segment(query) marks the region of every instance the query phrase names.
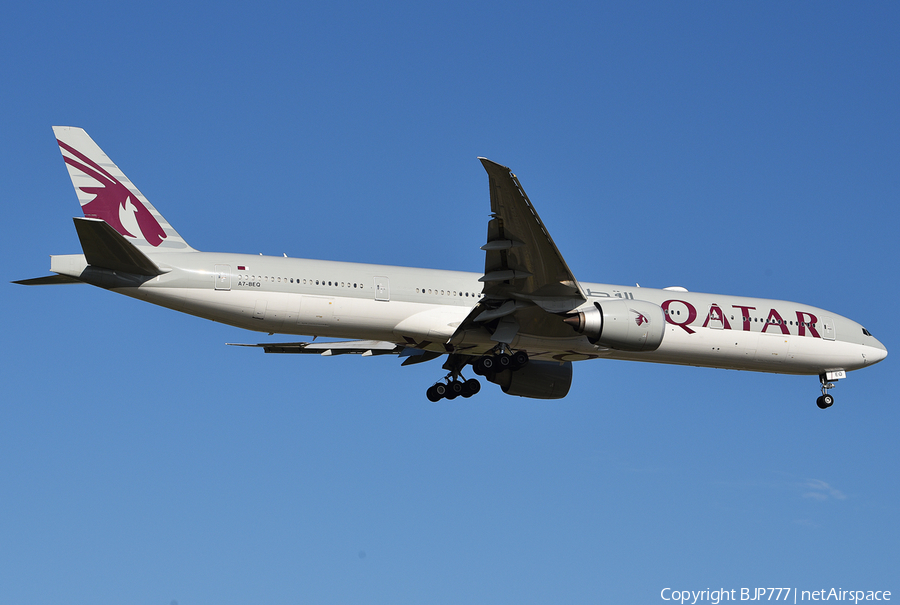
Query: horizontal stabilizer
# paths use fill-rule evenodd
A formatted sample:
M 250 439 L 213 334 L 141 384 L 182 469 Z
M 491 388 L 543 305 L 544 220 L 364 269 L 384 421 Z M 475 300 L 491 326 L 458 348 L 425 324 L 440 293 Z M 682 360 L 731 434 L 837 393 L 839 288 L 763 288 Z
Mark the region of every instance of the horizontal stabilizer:
M 148 276 L 157 276 L 165 273 L 156 264 L 105 221 L 98 219 L 77 217 L 73 219 L 88 264 L 95 267 L 126 273 Z
M 359 354 L 365 356 L 391 354 L 399 353 L 402 347 L 394 343 L 384 341 L 363 340 L 355 341 L 319 342 L 315 343 L 301 342 L 295 343 L 272 343 L 250 344 L 227 343 L 232 346 L 243 346 L 263 348 L 265 353 L 317 354 L 327 356 L 345 354 Z
M 13 281 L 12 283 L 23 285 L 51 285 L 77 283 L 85 283 L 75 278 L 65 275 L 53 275 L 44 277 Z

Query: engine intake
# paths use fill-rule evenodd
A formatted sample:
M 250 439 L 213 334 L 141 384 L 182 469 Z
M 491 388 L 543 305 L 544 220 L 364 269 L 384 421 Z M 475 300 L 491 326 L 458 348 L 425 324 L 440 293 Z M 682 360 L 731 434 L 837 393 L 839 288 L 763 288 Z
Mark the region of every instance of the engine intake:
M 578 332 L 585 335 L 592 344 L 603 346 L 613 349 L 633 352 L 654 351 L 661 345 L 665 331 L 665 316 L 660 306 L 646 301 L 617 299 L 603 302 L 594 302 L 592 306 L 576 313 L 563 320 Z

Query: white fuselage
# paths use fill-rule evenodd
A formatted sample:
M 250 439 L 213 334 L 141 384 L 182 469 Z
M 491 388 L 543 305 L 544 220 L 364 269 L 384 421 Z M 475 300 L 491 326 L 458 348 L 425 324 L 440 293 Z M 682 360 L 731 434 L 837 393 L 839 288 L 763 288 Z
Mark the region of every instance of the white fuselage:
M 240 328 L 269 333 L 407 342 L 419 348 L 447 353 L 444 345 L 482 296 L 478 273 L 237 254 L 195 252 L 151 256 L 167 273 L 136 284 L 117 277 L 114 273 L 89 269 L 83 255 L 53 256 L 52 271 L 84 279 L 93 270 L 97 275 L 84 281 L 159 305 Z M 656 351 L 633 353 L 597 346 L 573 330 L 564 330 L 555 338 L 530 336 L 525 325 L 509 346 L 526 349 L 532 358 L 566 361 L 605 358 L 794 374 L 819 374 L 830 371 L 858 369 L 884 359 L 887 349 L 858 323 L 825 310 L 793 302 L 688 292 L 683 290 L 628 287 L 581 282 L 589 305 L 606 299 L 643 300 L 662 306 L 667 324 L 661 346 Z M 485 353 L 497 344 L 486 336 L 482 341 L 466 340 L 467 354 Z

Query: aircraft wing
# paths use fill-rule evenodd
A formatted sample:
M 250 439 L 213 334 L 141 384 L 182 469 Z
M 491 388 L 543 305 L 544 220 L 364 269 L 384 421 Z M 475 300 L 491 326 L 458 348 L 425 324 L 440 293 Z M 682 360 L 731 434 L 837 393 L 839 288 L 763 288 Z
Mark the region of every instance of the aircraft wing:
M 487 242 L 482 248 L 485 252 L 485 270 L 482 279 L 484 296 L 450 340 L 451 345 L 463 343 L 466 331 L 487 329 L 494 341 L 509 343 L 518 332 L 547 337 L 571 337 L 573 333 L 557 314 L 569 312 L 588 300 L 516 177 L 509 168 L 483 158 L 479 158 L 488 174 L 492 217 L 488 224 Z
M 488 224 L 487 243 L 481 248 L 486 251 L 485 274 L 480 280 L 485 283 L 484 292 L 486 297 L 529 301 L 551 312 L 566 312 L 586 302 L 580 287 L 515 175 L 506 167 L 483 158 L 479 158 L 489 176 L 490 198 L 492 218 Z
M 345 354 L 358 354 L 367 356 L 389 354 L 398 354 L 404 347 L 391 342 L 366 340 L 352 341 L 277 343 L 243 344 L 233 343 L 227 343 L 231 346 L 242 346 L 263 348 L 265 353 L 316 354 L 327 356 Z
M 239 346 L 263 348 L 265 353 L 302 354 L 316 354 L 324 356 L 351 354 L 358 354 L 363 356 L 386 355 L 398 355 L 406 360 L 401 364 L 405 366 L 432 360 L 439 357 L 442 353 L 419 349 L 385 341 L 358 340 L 356 341 L 333 341 L 311 342 L 246 344 L 227 343 L 231 346 Z

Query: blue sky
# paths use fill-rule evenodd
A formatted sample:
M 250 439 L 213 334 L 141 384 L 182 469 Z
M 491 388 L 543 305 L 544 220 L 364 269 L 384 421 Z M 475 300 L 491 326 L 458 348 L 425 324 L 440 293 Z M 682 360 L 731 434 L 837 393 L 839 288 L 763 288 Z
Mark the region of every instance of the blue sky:
M 266 339 L 81 285 L 40 289 L 3 284 L 2 402 L 0 406 L 0 601 L 7 603 L 538 603 L 659 602 L 661 590 L 773 586 L 897 591 L 900 415 L 890 381 L 900 341 L 895 315 L 900 151 L 900 10 L 895 3 L 673 3 L 548 5 L 515 3 L 148 4 L 31 2 L 6 7 L 0 24 L 2 227 L 4 282 L 48 274 L 49 255 L 80 251 L 71 219 L 79 209 L 49 126 L 83 126 L 193 247 L 203 249 L 480 271 L 489 205 L 482 155 L 513 168 L 577 277 L 593 281 L 783 298 L 813 304 L 862 322 L 893 352 L 887 360 L 838 383 L 834 408 L 819 411 L 817 379 L 608 361 L 577 364 L 569 397 L 551 402 L 507 397 L 490 384 L 473 400 L 429 404 L 423 390 L 443 374 L 436 362 L 401 369 L 396 359 L 275 356 L 223 345 Z

